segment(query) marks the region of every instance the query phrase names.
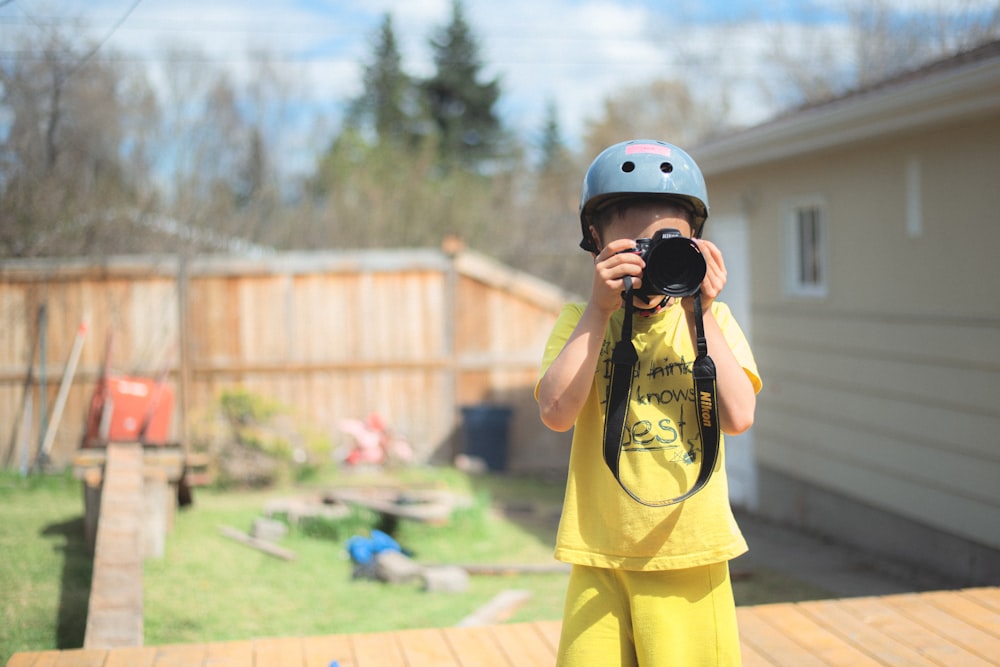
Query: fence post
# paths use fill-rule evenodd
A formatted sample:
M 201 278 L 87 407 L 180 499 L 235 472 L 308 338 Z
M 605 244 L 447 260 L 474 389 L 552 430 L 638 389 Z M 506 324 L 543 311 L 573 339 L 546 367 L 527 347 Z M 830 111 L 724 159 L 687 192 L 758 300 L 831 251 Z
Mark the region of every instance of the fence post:
M 190 334 L 188 324 L 189 270 L 187 257 L 181 253 L 179 257 L 176 282 L 178 317 L 178 344 L 179 352 L 178 403 L 180 426 L 180 438 L 181 450 L 186 460 L 189 450 L 188 406 L 189 405 L 191 372 L 190 353 Z
M 446 239 L 444 249 L 448 259 L 445 280 L 445 294 L 443 314 L 445 319 L 444 326 L 448 377 L 446 402 L 451 418 L 451 426 L 449 434 L 447 462 L 451 463 L 459 452 L 457 445 L 458 439 L 458 401 L 459 365 L 457 345 L 457 329 L 459 282 L 459 276 L 456 258 L 462 250 L 462 243 L 456 239 Z

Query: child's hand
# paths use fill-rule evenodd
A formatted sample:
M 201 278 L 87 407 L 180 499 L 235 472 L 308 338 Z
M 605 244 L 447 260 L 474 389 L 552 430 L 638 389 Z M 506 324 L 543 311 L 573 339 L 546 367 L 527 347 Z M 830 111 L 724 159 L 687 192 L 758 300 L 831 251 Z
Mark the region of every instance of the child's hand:
M 707 312 L 724 287 L 727 279 L 727 274 L 721 251 L 715 244 L 706 239 L 693 239 L 700 249 L 706 262 L 706 273 L 701 285 L 701 290 L 703 310 Z M 694 307 L 693 296 L 682 299 L 683 306 L 687 312 L 693 313 Z
M 634 240 L 626 239 L 617 239 L 607 244 L 595 258 L 595 269 L 590 302 L 597 309 L 609 316 L 622 306 L 622 293 L 625 289 L 623 277 L 631 275 L 633 290 L 637 290 L 641 285 L 641 276 L 646 263 L 636 252 L 627 252 L 635 248 Z

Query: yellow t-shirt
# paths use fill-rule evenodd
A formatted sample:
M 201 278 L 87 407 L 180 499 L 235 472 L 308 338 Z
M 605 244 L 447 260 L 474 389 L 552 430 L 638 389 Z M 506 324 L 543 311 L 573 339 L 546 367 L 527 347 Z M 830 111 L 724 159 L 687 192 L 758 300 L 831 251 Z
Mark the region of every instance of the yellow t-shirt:
M 748 550 L 729 505 L 724 443 L 720 443 L 720 452 L 715 471 L 707 486 L 684 503 L 653 509 L 634 501 L 619 485 L 603 459 L 604 424 L 613 345 L 620 339 L 624 309 L 613 314 L 606 332 L 591 391 L 575 425 L 563 511 L 557 537 L 555 557 L 563 562 L 599 567 L 639 570 L 681 569 L 732 559 Z M 631 400 L 624 430 L 620 472 L 623 481 L 642 498 L 651 501 L 672 498 L 688 491 L 697 477 L 701 446 L 691 369 L 696 353 L 683 308 L 678 303 L 653 316 L 633 318 L 633 342 L 639 358 L 633 378 Z M 762 386 L 755 362 L 743 333 L 725 303 L 713 302 L 712 311 L 729 344 L 758 392 Z M 542 376 L 561 351 L 584 311 L 584 304 L 565 305 L 546 346 L 542 366 Z

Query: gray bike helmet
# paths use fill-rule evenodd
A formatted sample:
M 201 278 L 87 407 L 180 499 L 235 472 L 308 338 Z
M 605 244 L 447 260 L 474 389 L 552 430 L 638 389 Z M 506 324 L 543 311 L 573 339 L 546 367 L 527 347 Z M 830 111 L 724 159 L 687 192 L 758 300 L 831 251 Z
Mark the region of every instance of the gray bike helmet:
M 684 200 L 693 210 L 693 234 L 699 237 L 708 213 L 707 187 L 700 169 L 690 155 L 678 147 L 662 141 L 650 140 L 632 140 L 610 146 L 597 156 L 587 171 L 583 182 L 580 207 L 580 215 L 583 238 L 579 246 L 590 252 L 598 252 L 589 232 L 595 213 L 615 202 L 637 197 L 661 197 Z

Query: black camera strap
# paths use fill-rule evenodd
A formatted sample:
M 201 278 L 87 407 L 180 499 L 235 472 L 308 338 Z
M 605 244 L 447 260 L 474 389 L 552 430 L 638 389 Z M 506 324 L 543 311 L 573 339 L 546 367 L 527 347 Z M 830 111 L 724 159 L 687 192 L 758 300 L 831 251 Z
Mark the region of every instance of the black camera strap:
M 704 331 L 701 290 L 694 295 L 694 308 L 697 354 L 692 371 L 699 429 L 702 446 L 699 473 L 692 487 L 683 494 L 666 500 L 648 501 L 640 497 L 623 482 L 620 476 L 620 461 L 623 445 L 623 434 L 632 392 L 632 380 L 638 357 L 632 341 L 632 321 L 634 312 L 631 279 L 626 276 L 624 297 L 625 309 L 621 337 L 613 350 L 607 409 L 606 413 L 603 451 L 605 461 L 622 489 L 637 502 L 650 507 L 665 507 L 679 503 L 691 497 L 707 485 L 718 460 L 720 437 L 715 364 L 708 354 L 707 340 Z

